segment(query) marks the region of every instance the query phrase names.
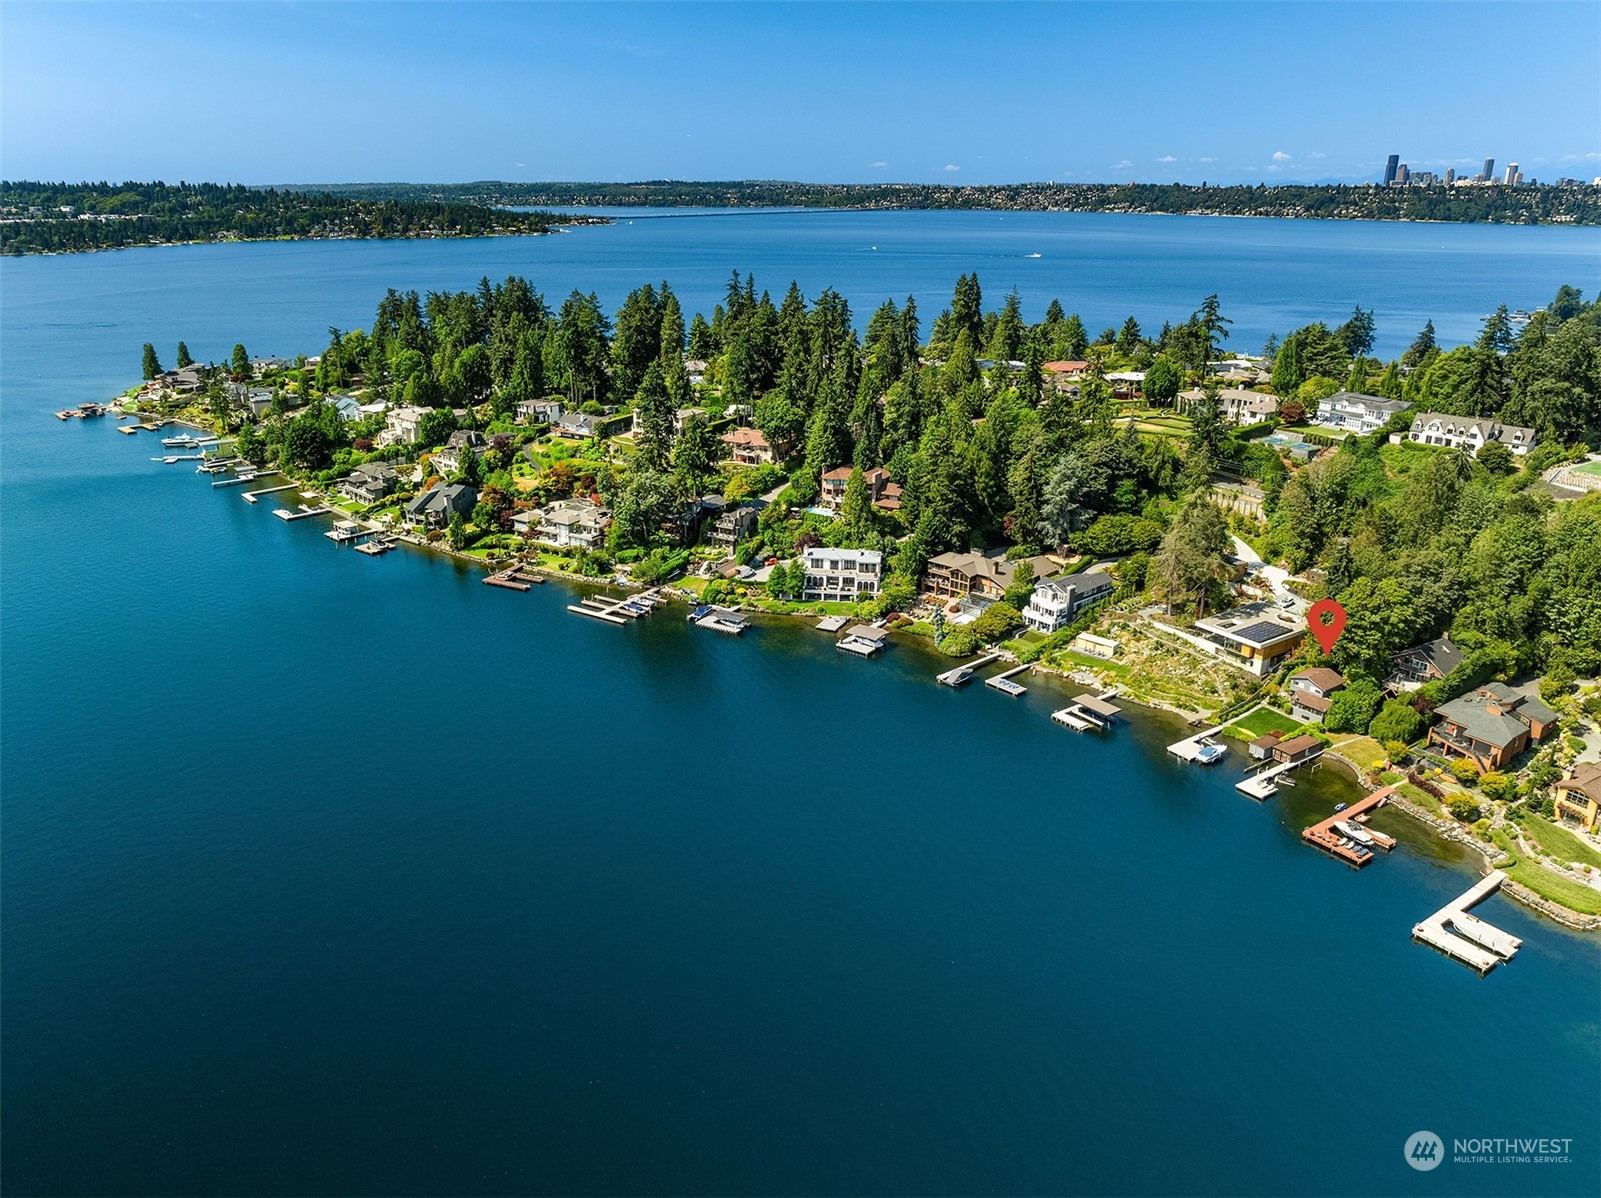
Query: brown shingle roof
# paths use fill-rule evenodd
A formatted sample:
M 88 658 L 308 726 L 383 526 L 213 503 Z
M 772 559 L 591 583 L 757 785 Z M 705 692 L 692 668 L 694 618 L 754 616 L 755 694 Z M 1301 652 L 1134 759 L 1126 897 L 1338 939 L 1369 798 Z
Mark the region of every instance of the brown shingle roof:
M 1344 685 L 1343 676 L 1333 669 L 1325 667 L 1310 667 L 1297 671 L 1289 677 L 1291 682 L 1298 678 L 1304 679 L 1320 690 L 1327 692 L 1338 688 Z

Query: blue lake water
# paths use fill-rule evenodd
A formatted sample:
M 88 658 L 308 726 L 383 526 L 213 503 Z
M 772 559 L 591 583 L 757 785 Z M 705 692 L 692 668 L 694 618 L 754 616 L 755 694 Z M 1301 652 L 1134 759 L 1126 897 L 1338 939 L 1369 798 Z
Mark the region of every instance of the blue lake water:
M 255 244 L 0 262 L 0 898 L 4 912 L 0 1093 L 6 1193 L 1594 1193 L 1601 1182 L 1601 947 L 1497 896 L 1481 913 L 1527 942 L 1515 962 L 1484 979 L 1409 941 L 1409 927 L 1473 881 L 1475 861 L 1384 812 L 1375 822 L 1407 843 L 1359 875 L 1302 846 L 1299 829 L 1356 789 L 1332 768 L 1261 806 L 1235 793 L 1236 763 L 1203 772 L 1163 753 L 1178 725 L 1143 712 L 1106 739 L 1084 738 L 1049 723 L 1064 691 L 1039 681 L 1023 699 L 932 685 L 939 662 L 909 643 L 864 663 L 805 627 L 767 622 L 737 641 L 696 632 L 669 614 L 623 629 L 568 616 L 566 587 L 500 592 L 451 562 L 407 551 L 369 560 L 152 456 L 156 442 L 48 413 L 129 385 L 144 339 L 218 358 L 238 339 L 255 353 L 316 351 L 328 325 L 364 326 L 383 287 L 469 287 L 481 274 L 529 273 L 553 299 L 578 285 L 613 304 L 638 281 L 667 277 L 693 307 L 713 301 L 734 265 L 772 287 L 837 285 L 857 308 L 928 287 L 930 319 L 958 273 L 975 267 L 994 296 L 1099 220 L 1114 231 L 1099 266 L 1049 276 L 1070 309 L 1184 315 L 1209 290 L 1264 332 L 1370 305 L 1472 326 L 1495 302 L 1534 307 L 1566 280 L 1595 289 L 1594 231 L 1006 215 L 974 214 L 812 214 L 634 223 L 535 241 Z M 1573 1164 L 1405 1166 L 1401 1145 L 1419 1128 L 1453 1136 L 1571 1136 Z M 1041 259 L 1007 261 L 1014 224 Z M 1287 285 L 1283 256 L 1325 263 Z M 1422 276 L 1443 243 L 1453 283 Z M 1181 270 L 1165 239 L 1198 238 Z

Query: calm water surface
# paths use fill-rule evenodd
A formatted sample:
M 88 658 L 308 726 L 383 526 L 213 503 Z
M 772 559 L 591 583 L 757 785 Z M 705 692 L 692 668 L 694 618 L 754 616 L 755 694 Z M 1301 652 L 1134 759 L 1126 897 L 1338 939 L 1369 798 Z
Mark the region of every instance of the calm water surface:
M 1594 1193 L 1601 1182 L 1601 949 L 1498 897 L 1482 913 L 1527 942 L 1517 961 L 1484 980 L 1409 941 L 1409 927 L 1473 881 L 1473 862 L 1389 817 L 1409 845 L 1357 875 L 1300 845 L 1299 828 L 1355 789 L 1331 770 L 1261 806 L 1234 793 L 1235 764 L 1207 773 L 1166 757 L 1173 721 L 1143 714 L 1107 739 L 1081 738 L 1048 722 L 1064 691 L 1037 682 L 1023 699 L 933 686 L 936 660 L 904 642 L 874 662 L 847 659 L 809 628 L 767 622 L 736 642 L 695 632 L 669 614 L 625 630 L 569 617 L 562 585 L 509 594 L 445 560 L 407 552 L 369 560 L 160 462 L 155 441 L 48 413 L 128 384 L 144 339 L 221 357 L 237 338 L 259 353 L 318 349 L 328 324 L 364 325 L 384 286 L 452 287 L 526 271 L 553 297 L 578 284 L 612 302 L 641 279 L 667 276 L 694 304 L 712 299 L 731 266 L 846 289 L 856 307 L 978 267 L 989 291 L 1015 277 L 972 256 L 990 216 L 954 214 L 952 245 L 899 215 L 655 221 L 529 242 L 357 243 L 209 247 L 0 262 L 0 647 L 4 1189 L 9 1193 L 875 1192 L 896 1193 Z M 1451 242 L 1460 273 L 1521 271 L 1503 298 L 1532 307 L 1576 273 L 1596 243 L 1570 231 L 1174 220 L 1163 229 L 1238 232 L 1244 261 L 1277 236 L 1336 260 L 1364 235 L 1413 260 Z M 1574 1164 L 1410 1170 L 1401 1144 L 1422 1127 L 1442 1136 L 1572 1136 Z M 1350 304 L 1338 280 L 1394 273 L 1346 262 L 1303 281 L 1301 304 L 1333 317 Z M 852 221 L 901 259 L 841 278 Z M 1022 276 L 1083 221 L 1035 217 Z M 1160 297 L 1179 316 L 1214 285 L 1187 279 Z M 1422 288 L 1396 306 L 1426 310 L 1440 292 Z

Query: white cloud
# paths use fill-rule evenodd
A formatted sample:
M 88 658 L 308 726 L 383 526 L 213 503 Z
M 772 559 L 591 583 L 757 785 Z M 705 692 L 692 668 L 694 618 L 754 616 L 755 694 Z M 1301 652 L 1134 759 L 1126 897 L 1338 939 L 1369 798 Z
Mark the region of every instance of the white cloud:
M 1314 151 L 1308 153 L 1305 157 L 1312 159 L 1323 159 L 1327 157 L 1326 153 Z
M 1288 153 L 1281 151 L 1275 151 L 1272 156 L 1273 162 L 1283 162 L 1288 161 L 1292 158 Z
M 871 169 L 886 169 L 889 167 L 889 163 L 885 161 L 876 161 L 868 164 Z
M 1218 160 L 1215 157 L 1206 156 L 1198 158 L 1198 162 L 1207 164 L 1214 163 Z
M 1172 155 L 1165 155 L 1156 159 L 1157 162 L 1162 163 L 1171 163 L 1177 161 L 1176 157 Z
M 942 168 L 946 172 L 955 172 L 959 171 L 960 167 L 954 164 L 947 164 Z
M 1111 165 L 1110 170 L 1119 171 L 1130 169 L 1133 165 L 1130 160 L 1125 159 Z
M 522 162 L 516 162 L 515 166 L 519 168 L 524 168 L 526 164 Z

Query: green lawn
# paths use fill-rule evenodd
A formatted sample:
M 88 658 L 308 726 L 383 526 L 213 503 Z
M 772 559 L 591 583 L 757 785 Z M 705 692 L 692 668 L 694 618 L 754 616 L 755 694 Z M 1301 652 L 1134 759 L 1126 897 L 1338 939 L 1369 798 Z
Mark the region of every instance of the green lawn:
M 1364 736 L 1357 736 L 1342 740 L 1336 738 L 1332 747 L 1340 753 L 1364 769 L 1374 769 L 1387 760 L 1388 756 L 1381 745 L 1374 739 Z
M 1587 462 L 1573 468 L 1573 472 L 1596 476 L 1601 476 L 1601 460 Z
M 1553 823 L 1532 812 L 1523 819 L 1523 825 L 1529 835 L 1544 851 L 1561 860 L 1601 868 L 1601 852 L 1569 829 Z
M 1299 732 L 1304 726 L 1287 715 L 1269 708 L 1263 708 L 1255 711 L 1226 729 L 1223 734 L 1238 740 L 1250 742 L 1272 731 L 1277 731 L 1288 736 Z
M 1504 832 L 1498 828 L 1491 831 L 1492 839 L 1505 855 L 1511 858 L 1511 864 L 1500 866 L 1509 877 L 1539 895 L 1581 913 L 1601 915 L 1601 892 L 1559 876 L 1522 858 Z

